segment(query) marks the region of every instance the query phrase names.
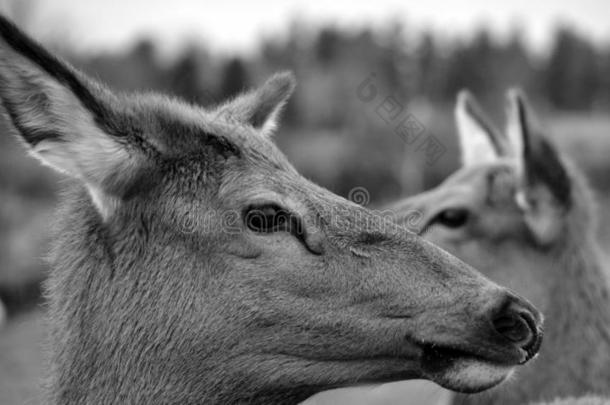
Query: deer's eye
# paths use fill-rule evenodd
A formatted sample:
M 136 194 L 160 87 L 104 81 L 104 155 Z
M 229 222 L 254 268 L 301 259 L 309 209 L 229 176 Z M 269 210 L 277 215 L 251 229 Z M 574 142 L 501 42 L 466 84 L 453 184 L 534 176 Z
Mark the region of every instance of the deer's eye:
M 276 205 L 270 204 L 269 205 L 253 206 L 247 209 L 245 213 L 244 220 L 245 224 L 252 231 L 260 233 L 268 233 L 280 231 L 287 231 L 291 221 L 291 216 L 289 212 Z
M 436 217 L 433 222 L 444 226 L 450 228 L 457 228 L 461 227 L 465 225 L 469 218 L 469 214 L 468 210 L 460 208 L 455 209 L 447 209 L 439 213 Z

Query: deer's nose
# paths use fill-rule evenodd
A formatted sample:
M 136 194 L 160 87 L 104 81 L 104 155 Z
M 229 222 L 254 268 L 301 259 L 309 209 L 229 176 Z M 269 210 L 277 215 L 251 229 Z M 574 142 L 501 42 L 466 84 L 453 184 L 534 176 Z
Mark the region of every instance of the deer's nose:
M 541 317 L 538 311 L 526 302 L 518 297 L 509 295 L 499 311 L 496 314 L 492 320 L 493 326 L 496 331 L 505 338 L 522 349 L 527 353 L 526 361 L 535 355 L 539 350 L 542 338 L 542 331 Z

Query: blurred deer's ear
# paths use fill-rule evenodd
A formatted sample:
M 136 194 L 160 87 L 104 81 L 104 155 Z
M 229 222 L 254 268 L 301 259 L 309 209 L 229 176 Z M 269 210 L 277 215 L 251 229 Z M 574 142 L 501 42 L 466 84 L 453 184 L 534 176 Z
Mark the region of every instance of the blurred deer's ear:
M 67 64 L 59 60 L 21 32 L 5 18 L 0 15 L 0 98 L 8 116 L 30 152 L 43 163 L 86 183 L 98 208 L 105 214 L 109 209 L 110 196 L 119 196 L 130 176 L 135 173 L 136 155 L 126 149 L 126 140 L 121 138 L 120 134 L 110 134 L 106 125 L 109 112 L 102 97 L 109 98 L 111 94 L 94 84 Z
M 462 165 L 466 167 L 474 165 L 493 162 L 506 153 L 506 141 L 499 130 L 498 131 L 484 112 L 472 94 L 468 90 L 463 90 L 458 93 L 455 111 L 455 116 L 461 149 L 461 153 Z
M 516 200 L 524 212 L 526 222 L 539 243 L 543 245 L 551 243 L 561 234 L 564 224 L 563 217 L 572 204 L 571 195 L 571 181 L 568 172 L 555 148 L 543 135 L 544 131 L 535 116 L 524 94 L 520 90 L 513 89 L 508 92 L 508 131 L 513 149 L 517 152 L 518 169 L 521 180 L 521 186 Z
M 276 127 L 279 114 L 293 92 L 296 85 L 296 82 L 292 73 L 284 72 L 273 76 L 257 89 L 253 90 L 241 95 L 218 108 L 217 113 L 234 119 L 238 121 L 249 125 L 259 130 L 266 135 L 270 135 Z

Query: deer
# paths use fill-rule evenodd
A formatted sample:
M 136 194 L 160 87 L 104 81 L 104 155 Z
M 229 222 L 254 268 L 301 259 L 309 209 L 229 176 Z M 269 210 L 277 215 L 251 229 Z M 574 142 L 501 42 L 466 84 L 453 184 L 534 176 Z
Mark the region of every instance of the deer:
M 451 390 L 474 392 L 496 386 L 536 355 L 542 342 L 542 314 L 525 299 L 491 281 L 446 252 L 370 210 L 338 196 L 302 177 L 272 142 L 281 110 L 296 85 L 292 73 L 277 73 L 259 87 L 208 109 L 155 93 L 118 93 L 95 81 L 39 45 L 4 17 L 0 17 L 0 96 L 6 115 L 29 154 L 70 178 L 60 204 L 50 260 L 51 268 L 46 288 L 50 329 L 48 399 L 55 404 L 167 403 L 192 404 L 295 403 L 328 388 L 419 378 L 429 379 Z
M 479 269 L 489 278 L 516 291 L 532 301 L 545 315 L 545 345 L 536 361 L 521 369 L 511 384 L 481 395 L 456 396 L 454 404 L 519 404 L 553 400 L 559 397 L 579 397 L 590 394 L 610 395 L 610 291 L 608 273 L 596 234 L 596 209 L 592 191 L 583 174 L 550 141 L 548 131 L 534 112 L 525 94 L 515 87 L 507 92 L 507 119 L 505 131 L 499 130 L 469 91 L 463 90 L 458 94 L 455 111 L 462 166 L 437 187 L 393 204 L 396 221 Z

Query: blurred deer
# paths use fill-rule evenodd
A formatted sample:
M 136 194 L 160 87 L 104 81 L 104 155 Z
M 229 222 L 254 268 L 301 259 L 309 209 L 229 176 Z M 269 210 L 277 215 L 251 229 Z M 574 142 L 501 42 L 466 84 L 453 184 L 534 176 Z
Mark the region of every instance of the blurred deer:
M 608 275 L 596 236 L 596 213 L 591 191 L 579 170 L 567 163 L 545 136 L 543 128 L 536 119 L 523 94 L 513 89 L 508 95 L 508 123 L 506 132 L 502 133 L 494 127 L 471 95 L 465 91 L 459 94 L 455 112 L 462 155 L 462 167 L 437 188 L 400 202 L 394 206 L 401 223 L 412 223 L 413 213 L 417 213 L 418 221 L 412 228 L 422 236 L 476 267 L 493 280 L 511 288 L 528 298 L 545 314 L 545 344 L 537 361 L 522 369 L 511 384 L 487 394 L 456 398 L 454 403 L 519 404 L 559 397 L 610 393 L 610 305 Z
M 428 378 L 449 389 L 475 393 L 504 381 L 514 368 L 534 357 L 541 343 L 541 316 L 529 303 L 493 283 L 457 259 L 375 213 L 339 197 L 301 177 L 272 142 L 271 135 L 281 108 L 293 90 L 294 80 L 290 74 L 275 75 L 262 86 L 210 111 L 163 96 L 116 94 L 54 57 L 2 17 L 0 21 L 0 95 L 7 114 L 28 151 L 43 163 L 73 178 L 58 218 L 48 291 L 52 334 L 50 401 L 63 404 L 158 403 L 293 403 L 331 387 L 417 378 Z

